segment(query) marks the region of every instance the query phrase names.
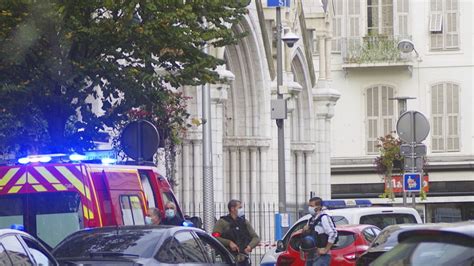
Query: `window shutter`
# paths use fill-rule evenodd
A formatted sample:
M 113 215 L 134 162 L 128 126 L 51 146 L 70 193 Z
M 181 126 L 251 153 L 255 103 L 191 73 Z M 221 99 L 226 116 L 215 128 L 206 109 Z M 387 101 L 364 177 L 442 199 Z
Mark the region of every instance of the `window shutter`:
M 409 11 L 408 0 L 397 0 L 397 9 L 398 29 L 398 35 L 402 37 L 403 38 L 408 36 L 408 17 Z
M 394 88 L 384 85 L 379 86 L 375 86 L 367 89 L 366 98 L 367 96 L 367 150 L 368 154 L 373 154 L 378 152 L 377 146 L 378 142 L 378 138 L 384 136 L 393 132 L 394 128 L 395 116 L 394 101 L 389 99 L 394 97 Z
M 459 17 L 458 4 L 458 0 L 447 0 L 446 3 L 446 15 L 445 28 L 444 33 L 445 31 L 446 44 L 446 48 L 450 49 L 459 47 L 459 40 L 458 25 Z
M 430 5 L 430 17 L 429 28 L 430 32 L 434 33 L 438 33 L 442 31 L 443 19 L 442 13 L 443 11 L 442 4 L 442 0 L 431 0 Z
M 352 48 L 357 47 L 360 45 L 361 39 L 360 23 L 361 9 L 360 0 L 348 0 L 348 29 L 347 31 L 348 47 Z
M 332 50 L 334 52 L 341 52 L 341 42 L 342 32 L 343 10 L 343 0 L 334 0 L 333 2 L 334 8 L 333 29 Z
M 370 155 L 377 152 L 377 138 L 379 137 L 377 124 L 379 111 L 378 98 L 378 91 L 376 86 L 372 88 L 368 88 L 366 93 L 367 103 L 367 151 Z
M 443 131 L 443 116 L 444 112 L 443 93 L 443 84 L 437 84 L 432 87 L 432 102 L 431 100 L 432 108 L 432 148 L 433 152 L 439 152 L 444 150 Z
M 446 104 L 447 102 L 446 111 L 447 124 L 446 145 L 446 151 L 459 151 L 459 127 L 458 129 L 459 121 L 459 89 L 458 85 L 450 83 L 446 83 Z

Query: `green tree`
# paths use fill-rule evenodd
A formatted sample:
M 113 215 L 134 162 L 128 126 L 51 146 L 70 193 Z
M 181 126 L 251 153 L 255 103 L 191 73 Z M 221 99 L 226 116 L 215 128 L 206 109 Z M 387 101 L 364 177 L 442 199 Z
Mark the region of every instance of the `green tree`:
M 13 152 L 24 154 L 28 152 L 54 152 L 81 151 L 93 148 L 93 141 L 104 127 L 116 128 L 130 118 L 129 111 L 136 106 L 151 113 L 157 126 L 174 138 L 185 125 L 186 116 L 184 97 L 173 89 L 184 85 L 197 85 L 215 82 L 219 79 L 215 69 L 222 61 L 204 53 L 202 47 L 206 45 L 221 47 L 235 43 L 241 37 L 234 34 L 231 27 L 240 21 L 246 10 L 242 1 L 149 0 L 1 0 L 0 8 L 0 153 Z

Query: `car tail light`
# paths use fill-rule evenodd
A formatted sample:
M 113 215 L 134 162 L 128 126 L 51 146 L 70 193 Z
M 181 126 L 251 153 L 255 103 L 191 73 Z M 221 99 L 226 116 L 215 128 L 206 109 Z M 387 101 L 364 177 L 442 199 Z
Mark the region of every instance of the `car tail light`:
M 344 255 L 344 258 L 348 260 L 354 260 L 360 257 L 368 248 L 368 246 L 364 246 L 366 245 L 362 246 L 358 246 L 356 247 L 356 251 L 353 253 L 351 253 Z
M 288 256 L 284 255 L 280 255 L 278 258 L 276 266 L 291 266 L 295 260 L 295 258 Z

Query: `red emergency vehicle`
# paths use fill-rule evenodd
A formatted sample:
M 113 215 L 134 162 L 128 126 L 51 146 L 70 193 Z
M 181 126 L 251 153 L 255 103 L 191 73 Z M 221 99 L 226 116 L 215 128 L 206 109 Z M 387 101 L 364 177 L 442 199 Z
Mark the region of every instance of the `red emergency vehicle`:
M 13 224 L 21 224 L 27 232 L 38 238 L 51 247 L 56 246 L 65 236 L 82 228 L 116 225 L 143 225 L 148 207 L 156 207 L 163 212 L 166 202 L 174 202 L 177 207 L 177 215 L 184 218 L 170 186 L 166 179 L 158 173 L 157 168 L 151 166 L 109 165 L 86 163 L 46 163 L 36 162 L 24 165 L 0 166 L 0 228 L 8 228 Z

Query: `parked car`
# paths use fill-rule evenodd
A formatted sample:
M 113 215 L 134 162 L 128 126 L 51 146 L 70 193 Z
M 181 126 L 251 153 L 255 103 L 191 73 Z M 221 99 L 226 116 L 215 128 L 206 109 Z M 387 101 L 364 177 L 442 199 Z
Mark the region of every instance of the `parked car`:
M 445 265 L 468 266 L 474 265 L 474 221 L 466 222 L 448 224 L 441 224 L 427 228 L 408 230 L 400 233 L 398 237 L 399 244 L 389 251 L 385 253 L 375 260 L 371 265 L 377 266 L 394 265 L 424 265 L 437 266 Z
M 18 230 L 6 229 L 0 229 L 0 265 L 4 266 L 25 265 L 23 266 L 36 265 L 41 265 L 45 266 L 49 265 L 54 266 L 59 264 L 47 249 L 37 240 L 27 233 Z
M 350 265 L 355 265 L 355 262 L 358 256 L 364 252 L 375 238 L 380 231 L 378 227 L 371 225 L 342 225 L 337 227 L 339 238 L 338 242 L 335 244 L 331 250 L 331 264 L 343 266 Z M 305 262 L 300 257 L 300 244 L 302 237 L 302 233 L 297 233 L 291 237 L 287 249 L 278 257 L 277 266 L 285 266 L 289 265 L 296 266 L 300 265 L 304 266 Z
M 185 265 L 189 264 L 196 265 L 231 265 L 235 263 L 233 257 L 221 243 L 201 229 L 188 227 L 154 226 L 123 226 L 121 227 L 106 227 L 81 230 L 68 236 L 53 250 L 53 254 L 61 265 L 138 265 L 159 265 L 176 264 Z
M 350 208 L 329 210 L 327 211 L 332 217 L 336 225 L 349 224 L 369 224 L 374 225 L 382 229 L 389 225 L 396 224 L 421 224 L 422 222 L 420 215 L 415 209 L 404 207 L 362 207 L 360 208 Z M 291 235 L 305 225 L 311 216 L 308 214 L 298 220 L 288 231 L 283 238 L 281 245 L 266 252 L 261 261 L 261 265 L 267 266 L 276 264 L 279 254 L 288 248 L 287 247 Z
M 391 249 L 398 244 L 398 235 L 402 232 L 412 229 L 422 227 L 430 226 L 432 224 L 400 224 L 396 225 L 392 225 L 385 228 L 380 233 L 371 244 L 367 251 L 362 254 L 357 260 L 357 266 L 363 266 L 368 265 L 380 256 Z

